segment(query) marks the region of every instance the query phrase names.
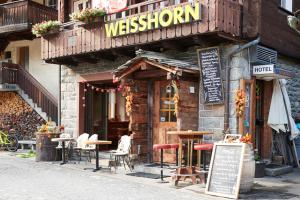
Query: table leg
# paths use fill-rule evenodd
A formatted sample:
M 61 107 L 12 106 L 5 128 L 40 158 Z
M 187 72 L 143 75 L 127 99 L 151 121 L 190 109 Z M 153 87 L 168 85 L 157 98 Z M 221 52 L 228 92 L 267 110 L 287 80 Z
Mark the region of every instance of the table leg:
M 189 164 L 190 167 L 193 166 L 193 142 L 194 144 L 193 139 L 191 139 L 190 142 L 190 166 Z
M 66 164 L 65 153 L 65 141 L 62 141 L 62 161 L 61 165 Z
M 99 146 L 101 145 L 96 145 L 96 168 L 92 171 L 95 172 L 101 169 L 99 166 Z
M 183 140 L 179 139 L 179 164 L 180 168 L 182 164 L 182 141 Z
M 187 152 L 188 150 L 187 155 L 187 159 L 186 157 L 187 161 L 186 166 L 190 166 L 190 160 L 191 154 L 190 150 L 191 152 L 190 143 L 190 139 L 187 139 L 187 149 L 188 147 Z

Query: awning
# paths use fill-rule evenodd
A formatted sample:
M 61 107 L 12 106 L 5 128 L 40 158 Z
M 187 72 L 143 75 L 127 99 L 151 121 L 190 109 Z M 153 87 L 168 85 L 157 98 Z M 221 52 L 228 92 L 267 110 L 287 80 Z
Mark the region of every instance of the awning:
M 147 64 L 151 65 L 169 72 L 175 75 L 177 75 L 181 76 L 183 71 L 184 72 L 194 74 L 199 74 L 199 68 L 197 64 L 188 61 L 180 60 L 174 58 L 168 55 L 161 53 L 149 51 L 145 51 L 140 49 L 141 50 L 135 51 L 137 56 L 128 61 L 124 64 L 115 69 L 113 73 L 116 79 L 121 79 L 131 73 L 138 70 L 143 69 L 143 65 L 138 63 L 143 62 Z
M 292 118 L 290 101 L 287 93 L 286 86 L 286 80 L 282 79 L 280 80 L 276 79 L 278 80 L 274 80 L 274 85 L 273 92 L 270 109 L 269 113 L 268 124 L 269 126 L 277 132 L 281 131 L 286 132 L 290 131 L 291 133 L 291 138 L 289 139 L 293 140 L 300 135 L 300 131 L 299 130 L 296 126 L 294 119 Z

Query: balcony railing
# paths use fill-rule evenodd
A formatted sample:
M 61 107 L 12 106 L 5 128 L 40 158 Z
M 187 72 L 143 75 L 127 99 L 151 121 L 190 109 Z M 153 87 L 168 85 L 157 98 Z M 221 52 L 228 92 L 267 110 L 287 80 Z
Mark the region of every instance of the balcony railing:
M 17 31 L 30 29 L 33 24 L 39 23 L 43 21 L 52 20 L 57 20 L 58 16 L 58 12 L 54 9 L 40 4 L 32 1 L 24 0 L 22 1 L 17 1 L 9 3 L 4 4 L 0 4 L 0 34 L 5 33 Z
M 30 74 L 20 66 L 16 64 L 2 62 L 0 66 L 0 84 L 16 84 L 20 87 L 19 88 L 23 90 L 25 94 L 27 94 L 33 101 L 37 106 L 41 108 L 43 112 L 47 113 L 47 114 L 52 120 L 57 122 L 58 116 L 57 108 L 58 104 L 57 99 L 50 93 Z
M 187 23 L 172 25 L 165 27 L 160 27 L 156 29 L 150 29 L 142 32 L 134 33 L 113 37 L 108 37 L 105 32 L 105 24 L 123 19 L 131 18 L 145 14 L 151 14 L 155 12 L 160 11 L 164 8 L 167 8 L 171 10 L 176 6 L 180 6 L 184 7 L 189 2 L 184 2 L 174 5 L 168 5 L 168 1 L 158 0 L 153 1 L 148 1 L 129 6 L 127 10 L 119 13 L 108 15 L 105 18 L 104 23 L 94 23 L 84 27 L 75 27 L 70 29 L 70 25 L 67 29 L 58 34 L 52 35 L 42 39 L 42 59 L 49 60 L 93 52 L 97 52 L 115 48 L 132 46 L 150 43 L 165 40 L 197 35 L 207 33 L 222 32 L 229 35 L 240 36 L 241 34 L 241 16 L 242 10 L 241 6 L 237 0 L 215 0 L 193 1 L 196 2 L 200 2 L 202 19 L 197 21 L 191 21 Z

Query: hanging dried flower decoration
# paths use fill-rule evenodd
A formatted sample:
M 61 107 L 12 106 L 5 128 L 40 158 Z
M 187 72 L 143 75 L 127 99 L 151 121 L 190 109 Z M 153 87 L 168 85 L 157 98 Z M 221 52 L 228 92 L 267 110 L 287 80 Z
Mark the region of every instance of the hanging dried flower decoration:
M 179 111 L 178 107 L 180 99 L 179 96 L 178 86 L 177 82 L 173 80 L 172 82 L 172 86 L 174 89 L 174 95 L 173 99 L 175 107 L 175 109 L 174 113 L 177 118 L 178 115 L 178 109 Z
M 122 92 L 122 96 L 125 97 L 126 103 L 125 107 L 127 116 L 130 116 L 132 112 L 133 98 L 133 90 L 134 82 L 132 81 L 128 81 L 126 82 L 122 82 L 119 86 L 117 90 L 121 92 Z
M 238 117 L 242 117 L 244 113 L 245 110 L 246 96 L 245 92 L 241 89 L 240 89 L 236 91 L 235 96 L 235 102 L 236 110 L 236 114 Z

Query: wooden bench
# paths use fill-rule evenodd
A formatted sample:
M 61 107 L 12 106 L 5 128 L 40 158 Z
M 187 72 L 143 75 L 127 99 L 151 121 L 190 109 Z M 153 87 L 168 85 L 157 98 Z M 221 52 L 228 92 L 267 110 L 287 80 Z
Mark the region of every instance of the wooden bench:
M 17 142 L 21 145 L 21 149 L 24 150 L 24 146 L 26 145 L 31 146 L 31 149 L 34 150 L 36 149 L 36 141 L 34 140 L 21 140 Z

